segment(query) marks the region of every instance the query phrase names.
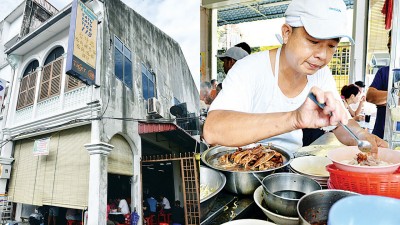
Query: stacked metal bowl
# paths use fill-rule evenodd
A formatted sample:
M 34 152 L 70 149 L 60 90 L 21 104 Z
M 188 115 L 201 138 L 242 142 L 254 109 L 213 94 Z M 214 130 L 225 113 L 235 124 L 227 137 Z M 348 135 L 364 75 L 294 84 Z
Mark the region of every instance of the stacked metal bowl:
M 311 178 L 319 183 L 323 189 L 327 189 L 328 187 L 327 186 L 329 177 L 329 173 L 326 169 L 327 165 L 332 163 L 333 162 L 329 159 L 325 157 L 319 156 L 303 156 L 305 157 L 300 157 L 293 159 L 291 163 L 289 165 L 289 170 L 290 172 L 300 174 L 308 177 Z

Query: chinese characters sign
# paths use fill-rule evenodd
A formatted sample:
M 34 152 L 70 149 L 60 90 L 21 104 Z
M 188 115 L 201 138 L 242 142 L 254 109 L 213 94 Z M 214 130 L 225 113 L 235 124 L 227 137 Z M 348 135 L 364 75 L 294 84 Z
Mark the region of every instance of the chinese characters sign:
M 49 150 L 50 138 L 45 138 L 43 139 L 35 140 L 34 144 L 33 153 L 34 156 L 47 155 L 49 154 Z
M 97 17 L 85 4 L 78 0 L 74 0 L 72 5 L 70 29 L 69 32 L 69 43 L 67 57 L 67 64 L 66 73 L 75 77 L 90 85 L 95 84 L 96 58 L 96 48 L 97 26 Z

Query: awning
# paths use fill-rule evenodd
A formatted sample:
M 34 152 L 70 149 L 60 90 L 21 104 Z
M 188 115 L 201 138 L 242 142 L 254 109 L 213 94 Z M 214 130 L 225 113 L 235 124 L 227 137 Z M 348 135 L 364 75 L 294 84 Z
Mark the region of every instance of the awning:
M 138 127 L 138 132 L 141 137 L 147 141 L 153 144 L 166 150 L 165 152 L 152 152 L 147 149 L 141 153 L 144 155 L 159 154 L 177 154 L 187 152 L 200 152 L 200 142 L 198 141 L 187 132 L 177 125 L 173 123 L 139 122 Z

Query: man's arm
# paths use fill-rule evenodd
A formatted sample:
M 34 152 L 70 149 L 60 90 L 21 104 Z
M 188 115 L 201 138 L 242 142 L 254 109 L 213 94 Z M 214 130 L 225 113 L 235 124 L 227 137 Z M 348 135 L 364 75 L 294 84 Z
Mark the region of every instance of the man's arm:
M 369 87 L 366 95 L 366 99 L 367 101 L 376 105 L 386 105 L 387 101 L 387 91 L 379 90 L 373 87 Z
M 347 125 L 359 139 L 368 141 L 371 143 L 372 147 L 371 151 L 374 153 L 378 153 L 378 147 L 388 147 L 388 143 L 384 141 L 375 135 L 371 134 L 359 126 L 359 125 L 355 120 L 351 119 L 350 118 Z M 355 146 L 357 145 L 357 141 L 341 126 L 338 126 L 333 132 L 340 142 L 346 145 Z
M 347 122 L 347 115 L 340 102 L 333 97 L 332 93 L 324 92 L 318 88 L 313 88 L 312 91 L 315 94 L 318 101 L 326 104 L 324 110 L 320 109 L 311 99 L 307 98 L 301 107 L 294 111 L 289 112 L 269 113 L 247 113 L 225 110 L 215 110 L 210 112 L 207 117 L 204 127 L 204 137 L 207 142 L 212 145 L 218 144 L 226 146 L 241 146 L 256 142 L 267 138 L 292 131 L 297 129 L 308 128 L 317 128 L 332 125 L 336 125 L 338 120 L 346 124 Z M 331 112 L 333 116 L 330 116 Z
M 294 118 L 293 112 L 261 114 L 245 113 L 235 111 L 221 110 L 214 110 L 209 113 L 204 127 L 204 137 L 207 142 L 212 145 L 218 144 L 226 146 L 242 146 L 270 137 L 291 131 L 295 129 L 293 120 Z

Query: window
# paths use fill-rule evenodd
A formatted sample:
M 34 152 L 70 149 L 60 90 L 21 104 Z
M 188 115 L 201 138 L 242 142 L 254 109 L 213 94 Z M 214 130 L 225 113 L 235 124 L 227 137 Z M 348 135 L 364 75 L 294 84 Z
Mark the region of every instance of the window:
M 115 46 L 114 54 L 114 58 L 115 64 L 114 68 L 115 76 L 119 79 L 128 87 L 132 89 L 133 88 L 132 75 L 132 67 L 131 52 L 116 36 L 114 39 L 114 48 Z
M 155 78 L 155 77 L 154 73 L 150 72 L 143 64 L 142 66 L 142 82 L 143 96 L 145 100 L 150 99 L 148 98 L 156 97 Z
M 35 60 L 28 64 L 28 65 L 23 74 L 23 75 L 19 92 L 17 104 L 17 110 L 28 106 L 32 105 L 34 101 L 36 82 L 37 72 L 36 70 L 39 65 L 38 61 L 36 60 Z
M 61 47 L 57 47 L 49 54 L 45 61 L 42 73 L 41 81 L 40 85 L 39 100 L 40 101 L 59 94 L 61 85 L 60 86 L 63 67 L 63 59 L 62 55 L 64 54 L 64 49 Z

